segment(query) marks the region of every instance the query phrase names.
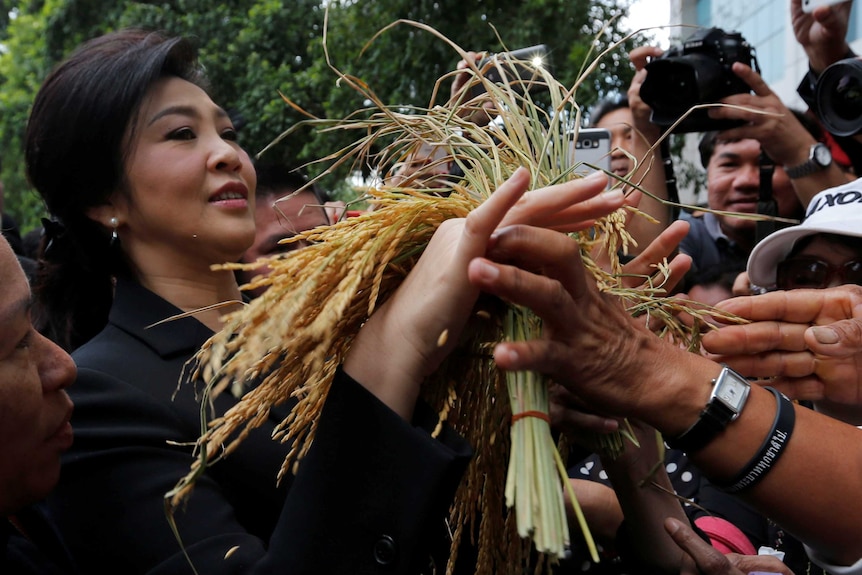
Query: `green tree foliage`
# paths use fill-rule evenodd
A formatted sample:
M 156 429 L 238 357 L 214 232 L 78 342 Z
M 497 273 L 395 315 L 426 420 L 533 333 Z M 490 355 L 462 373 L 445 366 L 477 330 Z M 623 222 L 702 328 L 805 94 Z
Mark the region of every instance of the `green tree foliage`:
M 333 65 L 343 72 L 359 77 L 371 87 L 381 100 L 390 105 L 428 106 L 437 79 L 453 69 L 459 57 L 451 47 L 430 33 L 407 25 L 391 28 L 367 44 L 381 28 L 398 19 L 412 20 L 429 25 L 466 50 L 497 52 L 539 44 L 548 45 L 555 75 L 565 84 L 572 85 L 582 69 L 611 44 L 621 41 L 625 35 L 618 23 L 625 11 L 628 1 L 564 0 L 526 0 L 522 2 L 507 0 L 415 0 L 357 1 L 343 0 L 331 6 L 327 44 Z M 632 40 L 602 59 L 599 66 L 579 90 L 577 100 L 585 106 L 595 101 L 597 95 L 617 90 L 624 91 L 633 74 L 625 53 L 635 44 Z M 341 117 L 348 111 L 363 107 L 362 98 L 348 86 L 331 86 L 324 112 L 327 117 Z M 315 140 L 307 147 L 308 157 L 320 157 L 325 152 L 340 148 L 331 137 L 321 149 Z M 447 99 L 449 86 L 446 82 L 436 102 Z M 327 76 L 322 59 L 314 62 L 321 76 Z
M 35 194 L 28 189 L 24 174 L 21 146 L 27 113 L 36 89 L 51 67 L 87 38 L 124 26 L 143 26 L 194 37 L 212 85 L 214 99 L 230 112 L 241 126 L 242 144 L 254 154 L 279 134 L 305 118 L 281 99 L 279 91 L 314 117 L 340 118 L 366 105 L 362 96 L 341 82 L 325 62 L 323 49 L 324 5 L 317 0 L 165 0 L 161 2 L 117 2 L 110 0 L 0 0 L 0 111 L 0 157 L 4 158 L 0 176 L 7 186 L 6 206 L 27 230 L 43 213 Z M 583 66 L 608 46 L 624 38 L 619 22 L 630 0 L 472 0 L 333 0 L 329 2 L 327 45 L 334 67 L 362 79 L 387 105 L 427 107 L 436 79 L 454 68 L 459 56 L 450 46 L 425 31 L 405 25 L 395 26 L 368 43 L 380 29 L 400 18 L 428 24 L 467 50 L 494 52 L 542 43 L 549 46 L 556 75 L 570 85 Z M 299 165 L 329 154 L 346 145 L 347 134 L 323 134 L 308 129 L 299 130 L 267 153 L 269 160 Z M 599 94 L 624 89 L 633 74 L 625 54 L 634 41 L 606 56 L 578 93 L 577 100 L 587 107 Z M 331 186 L 346 175 L 346 168 L 325 182 Z M 449 96 L 447 83 L 437 100 Z M 312 175 L 324 166 L 309 166 Z
M 22 146 L 27 117 L 33 96 L 50 68 L 51 62 L 47 55 L 45 36 L 47 21 L 45 15 L 55 8 L 56 2 L 48 1 L 34 5 L 32 13 L 22 6 L 16 11 L 17 17 L 12 21 L 5 20 L 1 38 L 3 50 L 0 54 L 0 158 L 3 162 L 0 177 L 5 189 L 4 210 L 14 215 L 24 231 L 33 227 L 43 212 L 39 197 L 30 190 L 24 175 Z M 4 16 L 11 12 L 9 2 L 4 2 Z

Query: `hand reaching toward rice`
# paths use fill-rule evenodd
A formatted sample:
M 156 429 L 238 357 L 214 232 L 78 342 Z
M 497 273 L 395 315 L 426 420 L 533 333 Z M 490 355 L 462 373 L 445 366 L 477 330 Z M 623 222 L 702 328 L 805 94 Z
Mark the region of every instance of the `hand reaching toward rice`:
M 728 326 L 705 336 L 703 342 L 705 349 L 714 354 L 715 361 L 723 361 L 748 377 L 776 377 L 768 383 L 794 399 L 829 402 L 836 410 L 840 405 L 846 409 L 862 407 L 862 382 L 860 378 L 862 362 L 862 288 L 853 284 L 817 290 L 793 290 L 773 292 L 761 295 L 735 298 L 719 304 L 720 308 L 753 321 L 746 325 Z
M 660 357 L 673 351 L 654 335 L 641 319 L 632 317 L 621 299 L 600 292 L 588 278 L 580 264 L 578 244 L 567 236 L 536 228 L 518 226 L 501 231 L 487 259 L 479 258 L 470 263 L 469 276 L 478 288 L 531 309 L 543 320 L 544 332 L 541 340 L 497 344 L 494 355 L 497 365 L 506 370 L 537 370 L 569 388 L 573 381 L 590 381 L 593 385 L 576 387 L 576 394 L 595 409 L 619 416 L 639 416 L 637 403 L 632 398 L 663 392 L 641 385 L 643 372 L 658 373 L 669 368 Z
M 578 247 L 568 237 L 542 229 L 520 226 L 501 231 L 487 259 L 478 258 L 469 264 L 469 278 L 480 289 L 532 310 L 543 320 L 544 330 L 541 338 L 497 344 L 494 351 L 495 364 L 505 370 L 536 370 L 565 386 L 597 412 L 640 419 L 670 438 L 678 437 L 698 421 L 721 369 L 717 363 L 656 337 L 640 321 L 633 321 L 623 301 L 597 289 L 575 256 Z M 747 502 L 795 535 L 830 564 L 851 565 L 859 559 L 857 514 L 834 512 L 845 507 L 858 490 L 859 467 L 854 455 L 848 456 L 848 446 L 858 445 L 859 429 L 805 408 L 792 408 L 795 427 L 790 447 L 777 466 L 769 466 L 763 481 L 745 493 Z M 770 422 L 776 418 L 776 402 L 769 391 L 751 385 L 743 412 L 708 443 L 687 454 L 712 482 L 728 484 L 749 467 L 764 437 L 770 438 Z M 827 319 L 826 324 L 851 319 L 857 323 L 862 294 L 858 285 L 816 290 L 796 290 L 794 306 L 787 291 L 744 299 L 748 305 L 723 305 L 724 309 L 766 320 L 763 324 L 770 332 L 768 314 L 799 324 L 805 341 L 824 326 L 810 327 L 810 322 Z M 809 470 L 827 467 L 839 471 L 826 482 L 814 482 Z M 782 331 L 778 328 L 770 330 L 774 338 L 758 340 L 769 348 L 780 347 Z M 807 494 L 790 507 L 785 502 L 803 490 Z M 788 361 L 794 356 L 791 349 L 778 353 Z M 822 350 L 831 345 L 821 340 L 817 347 Z M 813 362 L 814 366 L 830 363 L 826 360 Z M 826 527 L 840 521 L 840 527 Z M 770 301 L 772 305 L 752 305 Z
M 686 523 L 676 519 L 668 519 L 665 524 L 665 528 L 679 547 L 686 553 L 688 565 L 681 571 L 682 575 L 743 575 L 747 574 L 776 575 L 795 575 L 778 557 L 763 555 L 741 555 L 733 553 L 723 555 L 708 543 L 702 540 Z
M 623 197 L 621 192 L 602 193 L 607 179 L 603 176 L 587 178 L 528 192 L 529 171 L 520 168 L 480 206 L 465 218 L 447 220 L 439 227 L 418 263 L 391 298 L 375 312 L 359 332 L 344 363 L 345 371 L 403 417 L 410 419 L 423 378 L 433 372 L 445 356 L 451 351 L 475 304 L 479 291 L 467 279 L 467 266 L 473 258 L 483 256 L 494 239 L 496 231 L 513 224 L 531 224 L 569 231 L 584 229 L 595 219 L 612 212 L 622 205 Z M 386 364 L 379 361 L 380 351 L 399 349 L 399 354 L 389 354 Z

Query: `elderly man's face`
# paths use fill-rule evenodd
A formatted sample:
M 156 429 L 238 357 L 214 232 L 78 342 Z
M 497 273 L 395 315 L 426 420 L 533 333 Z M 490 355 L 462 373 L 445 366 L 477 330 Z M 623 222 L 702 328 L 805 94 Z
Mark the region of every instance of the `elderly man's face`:
M 73 435 L 70 423 L 72 403 L 65 390 L 76 378 L 75 367 L 69 355 L 34 330 L 30 318 L 30 289 L 21 267 L 6 241 L 0 239 L 0 322 L 3 328 L 0 332 L 0 511 L 6 515 L 47 496 L 59 479 L 61 453 L 71 446 Z

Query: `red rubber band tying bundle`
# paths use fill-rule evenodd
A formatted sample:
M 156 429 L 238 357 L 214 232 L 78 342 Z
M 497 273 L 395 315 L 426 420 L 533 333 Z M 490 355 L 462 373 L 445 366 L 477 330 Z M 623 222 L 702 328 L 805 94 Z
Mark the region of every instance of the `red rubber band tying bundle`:
M 513 414 L 511 419 L 512 425 L 519 420 L 528 417 L 533 417 L 538 418 L 550 423 L 549 415 L 540 411 L 525 411 L 517 414 Z

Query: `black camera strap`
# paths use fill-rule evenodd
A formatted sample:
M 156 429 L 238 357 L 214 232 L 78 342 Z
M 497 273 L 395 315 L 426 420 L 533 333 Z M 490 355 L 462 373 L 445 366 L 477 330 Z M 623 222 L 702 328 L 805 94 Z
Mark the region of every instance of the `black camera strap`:
M 773 195 L 773 176 L 775 168 L 775 163 L 766 153 L 761 150 L 759 161 L 759 195 L 757 209 L 757 214 L 772 216 L 778 216 L 777 204 Z M 773 220 L 756 221 L 755 240 L 755 244 L 759 243 L 767 236 L 776 230 L 776 222 Z
M 669 144 L 669 139 L 666 138 L 660 142 L 660 152 L 664 171 L 666 187 L 669 201 L 675 205 L 670 206 L 670 223 L 678 219 L 680 210 L 679 205 L 679 195 L 672 157 Z

